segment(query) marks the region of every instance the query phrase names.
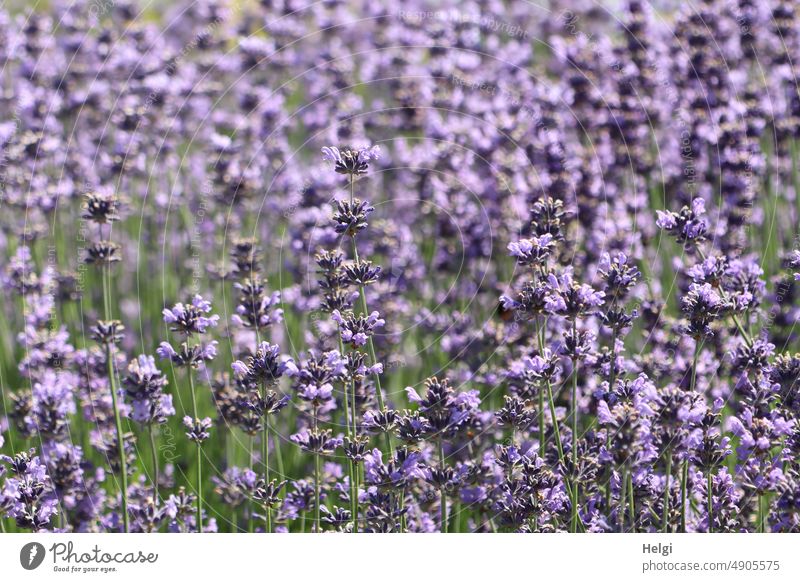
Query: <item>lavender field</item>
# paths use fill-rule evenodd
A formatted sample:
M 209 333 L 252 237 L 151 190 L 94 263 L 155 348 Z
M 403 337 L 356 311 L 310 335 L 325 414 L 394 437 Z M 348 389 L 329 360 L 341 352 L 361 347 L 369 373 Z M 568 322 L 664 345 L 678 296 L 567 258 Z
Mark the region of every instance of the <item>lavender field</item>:
M 800 532 L 800 106 L 796 68 L 800 56 L 800 6 L 794 0 L 592 1 L 358 0 L 52 0 L 0 6 L 0 532 Z

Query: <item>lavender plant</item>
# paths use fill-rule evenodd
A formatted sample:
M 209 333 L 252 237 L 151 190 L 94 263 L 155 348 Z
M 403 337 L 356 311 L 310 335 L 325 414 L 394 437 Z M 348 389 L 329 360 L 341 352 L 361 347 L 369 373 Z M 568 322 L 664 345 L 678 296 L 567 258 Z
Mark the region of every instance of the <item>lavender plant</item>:
M 625 1 L 608 9 L 577 1 L 561 13 L 518 1 L 444 0 L 435 12 L 424 2 L 274 2 L 226 3 L 215 0 L 171 0 L 160 15 L 141 16 L 137 0 L 117 0 L 100 10 L 89 0 L 55 0 L 22 12 L 0 7 L 0 287 L 0 531 L 75 532 L 751 532 L 800 532 L 800 356 L 796 326 L 800 312 L 800 108 L 794 64 L 800 59 L 799 15 L 790 1 L 692 3 Z
M 169 342 L 160 342 L 157 352 L 161 359 L 171 361 L 174 366 L 185 368 L 190 391 L 192 416 L 184 415 L 183 420 L 187 438 L 196 444 L 196 528 L 198 532 L 203 532 L 203 518 L 202 469 L 203 461 L 202 446 L 209 437 L 212 422 L 209 417 L 200 418 L 198 410 L 198 402 L 193 374 L 193 370 L 199 368 L 215 358 L 217 354 L 217 342 L 204 343 L 193 338 L 204 334 L 212 327 L 216 326 L 219 320 L 219 315 L 207 315 L 212 311 L 211 303 L 196 295 L 190 304 L 177 303 L 172 308 L 163 310 L 164 322 L 170 326 L 170 330 L 178 334 L 183 339 L 177 352 Z

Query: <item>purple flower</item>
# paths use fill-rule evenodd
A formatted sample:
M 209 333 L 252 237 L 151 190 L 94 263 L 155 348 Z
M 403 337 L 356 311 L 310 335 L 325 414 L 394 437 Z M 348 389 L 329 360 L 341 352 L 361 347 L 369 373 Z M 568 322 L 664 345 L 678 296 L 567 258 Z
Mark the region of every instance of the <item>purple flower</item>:
M 66 372 L 56 372 L 47 369 L 40 380 L 33 385 L 31 409 L 25 420 L 27 430 L 33 434 L 37 434 L 41 437 L 58 439 L 66 436 L 68 428 L 69 415 L 74 414 L 76 409 L 74 400 L 75 380 L 71 374 Z
M 616 254 L 612 257 L 609 253 L 603 253 L 598 266 L 599 273 L 606 282 L 606 294 L 615 299 L 619 299 L 627 295 L 630 290 L 637 284 L 641 275 L 640 271 L 633 265 L 630 264 L 627 255 L 621 252 Z
M 131 403 L 133 419 L 144 424 L 162 424 L 166 422 L 168 417 L 176 413 L 172 403 L 172 396 L 163 394 L 163 389 L 167 384 L 167 380 L 156 366 L 154 357 L 146 355 L 140 355 L 129 363 L 127 373 L 122 382 L 128 399 Z
M 215 486 L 215 491 L 222 499 L 225 504 L 234 508 L 239 506 L 252 498 L 257 486 L 258 480 L 257 474 L 249 468 L 230 467 L 220 476 L 213 476 L 211 479 Z
M 292 376 L 298 374 L 298 369 L 291 358 L 280 356 L 280 346 L 272 345 L 267 342 L 261 342 L 254 356 L 249 357 L 246 362 L 239 360 L 233 362 L 232 368 L 237 379 L 247 383 L 258 385 L 266 384 L 273 386 L 283 375 Z
M 189 439 L 190 440 L 200 445 L 210 437 L 210 430 L 213 423 L 211 419 L 207 417 L 201 419 L 193 418 L 187 415 L 183 419 L 183 425 L 187 430 L 186 434 Z
M 212 308 L 210 302 L 205 300 L 200 295 L 196 295 L 190 304 L 177 303 L 172 308 L 162 310 L 163 318 L 166 323 L 170 325 L 171 330 L 188 336 L 194 334 L 202 334 L 206 333 L 209 327 L 215 327 L 219 321 L 219 315 L 206 316 L 210 313 Z
M 236 307 L 236 313 L 230 317 L 234 324 L 247 328 L 262 329 L 283 321 L 283 309 L 278 307 L 281 303 L 281 293 L 276 291 L 269 295 L 265 291 L 263 283 L 258 279 L 251 278 L 242 283 L 234 283 L 234 287 L 239 296 L 239 301 Z
M 314 407 L 319 407 L 331 402 L 334 383 L 343 379 L 346 373 L 346 360 L 342 359 L 338 351 L 333 350 L 319 355 L 312 353 L 304 360 L 299 363 L 293 376 L 295 390 L 301 399 L 311 403 Z
M 701 198 L 696 198 L 691 202 L 691 207 L 685 206 L 677 213 L 669 211 L 657 211 L 658 218 L 656 222 L 657 226 L 675 237 L 680 244 L 689 243 L 696 244 L 704 240 L 707 230 L 707 225 L 704 219 L 702 218 L 705 214 L 705 201 Z
M 548 284 L 527 282 L 514 298 L 504 295 L 499 298 L 500 304 L 503 310 L 516 312 L 518 319 L 532 319 L 538 316 L 546 314 L 549 308 L 549 302 L 553 300 Z
M 789 267 L 795 270 L 800 270 L 800 250 L 794 249 L 788 258 Z M 800 280 L 800 272 L 795 272 L 793 276 L 795 281 Z
M 290 440 L 302 448 L 303 450 L 312 454 L 323 455 L 329 455 L 333 454 L 336 448 L 342 446 L 344 440 L 340 437 L 333 437 L 330 429 L 314 431 L 304 430 L 290 436 Z
M 450 384 L 449 380 L 432 377 L 425 381 L 426 392 L 425 397 L 421 397 L 413 387 L 407 387 L 406 392 L 410 402 L 419 405 L 420 419 L 408 415 L 401 419 L 400 432 L 408 429 L 425 431 L 431 436 L 441 435 L 446 432 L 454 433 L 464 426 L 467 420 L 477 412 L 480 401 L 477 391 L 471 391 L 464 393 L 457 392 Z M 406 441 L 411 433 L 405 435 Z
M 19 527 L 40 531 L 48 526 L 52 517 L 57 514 L 58 500 L 51 495 L 52 483 L 48 475 L 47 469 L 33 449 L 27 452 L 18 453 L 13 458 L 0 454 L 0 460 L 10 465 L 11 475 L 5 482 L 0 497 L 3 501 L 0 507 L 7 506 L 6 511 L 9 517 L 15 519 Z
M 335 232 L 353 238 L 368 227 L 367 216 L 375 209 L 367 201 L 363 201 L 357 198 L 350 201 L 336 201 L 333 219 Z
M 172 395 L 166 394 L 162 394 L 152 398 L 132 401 L 132 412 L 131 417 L 136 421 L 145 424 L 162 424 L 166 422 L 169 416 L 174 416 L 176 411 L 173 405 Z
M 563 315 L 571 319 L 589 314 L 595 308 L 601 306 L 604 302 L 605 292 L 594 290 L 590 285 L 580 284 L 574 281 L 571 274 L 568 270 L 559 279 L 551 273 L 547 279 L 549 293 L 545 300 L 545 306 L 550 313 Z
M 356 315 L 351 312 L 341 313 L 336 309 L 332 314 L 332 318 L 339 326 L 340 334 L 342 341 L 346 344 L 352 344 L 353 348 L 364 346 L 367 342 L 368 338 L 373 335 L 375 329 L 384 326 L 385 320 L 381 319 L 378 312 L 374 311 L 367 316 L 360 315 Z
M 339 148 L 331 146 L 322 147 L 323 159 L 333 164 L 336 172 L 354 176 L 364 174 L 368 171 L 369 162 L 380 158 L 380 147 L 376 145 L 372 146 L 354 149 L 347 147 Z
M 186 341 L 182 343 L 177 351 L 167 342 L 162 342 L 156 350 L 157 355 L 163 360 L 167 360 L 171 361 L 177 366 L 186 367 L 188 366 L 196 368 L 205 362 L 212 361 L 217 355 L 217 341 L 213 341 L 206 344 L 198 344 L 190 346 Z
M 532 266 L 536 267 L 544 265 L 555 247 L 555 243 L 551 234 L 545 234 L 540 237 L 533 237 L 529 239 L 523 239 L 517 242 L 512 242 L 508 244 L 509 255 L 515 257 L 519 265 L 524 266 Z
M 698 284 L 692 283 L 688 291 L 681 299 L 681 308 L 688 320 L 685 333 L 697 338 L 713 335 L 710 324 L 721 316 L 727 307 L 719 293 L 708 283 Z

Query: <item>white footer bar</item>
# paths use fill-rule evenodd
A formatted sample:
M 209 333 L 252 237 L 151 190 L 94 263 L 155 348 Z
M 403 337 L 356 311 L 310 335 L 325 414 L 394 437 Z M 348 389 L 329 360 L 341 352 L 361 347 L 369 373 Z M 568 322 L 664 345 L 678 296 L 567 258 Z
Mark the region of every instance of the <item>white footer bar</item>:
M 264 580 L 317 580 L 321 582 L 468 581 L 603 580 L 709 580 L 723 582 L 731 580 L 800 580 L 800 534 L 677 535 L 643 534 L 564 535 L 464 534 L 437 535 L 237 534 L 174 535 L 168 534 L 44 534 L 40 535 L 0 534 L 0 570 L 8 580 L 93 579 L 142 582 L 151 577 L 226 582 Z

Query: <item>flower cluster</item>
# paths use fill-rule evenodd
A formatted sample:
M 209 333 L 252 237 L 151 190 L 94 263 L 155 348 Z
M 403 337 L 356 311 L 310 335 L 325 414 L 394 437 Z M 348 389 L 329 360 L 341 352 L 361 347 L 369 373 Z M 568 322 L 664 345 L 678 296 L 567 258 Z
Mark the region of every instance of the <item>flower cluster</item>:
M 117 532 L 800 532 L 800 203 L 800 100 L 793 63 L 800 61 L 800 12 L 787 0 L 662 2 L 657 13 L 640 0 L 616 3 L 615 19 L 600 19 L 590 3 L 573 1 L 568 16 L 523 9 L 523 3 L 441 0 L 441 9 L 483 14 L 481 21 L 395 18 L 382 2 L 235 2 L 171 0 L 160 15 L 140 16 L 136 0 L 105 2 L 103 15 L 92 0 L 51 0 L 21 14 L 17 2 L 0 9 L 0 195 L 0 288 L 0 531 Z M 424 0 L 406 0 L 404 11 L 430 13 Z M 527 36 L 488 23 L 513 21 Z

